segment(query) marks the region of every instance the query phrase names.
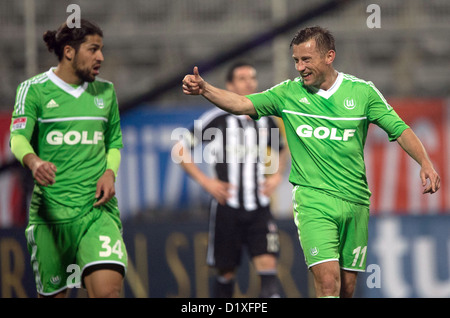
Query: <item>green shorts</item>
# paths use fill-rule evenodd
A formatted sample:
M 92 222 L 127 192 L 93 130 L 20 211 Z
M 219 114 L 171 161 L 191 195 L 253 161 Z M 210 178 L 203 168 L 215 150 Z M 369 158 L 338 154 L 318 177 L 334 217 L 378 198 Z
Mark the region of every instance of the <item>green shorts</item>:
M 52 295 L 60 292 L 67 288 L 80 287 L 81 278 L 86 268 L 94 265 L 105 266 L 119 270 L 124 276 L 127 266 L 127 254 L 122 235 L 122 227 L 118 211 L 108 211 L 101 207 L 92 210 L 71 222 L 42 224 L 38 223 L 29 223 L 26 229 L 27 246 L 31 256 L 31 265 L 35 276 L 35 280 L 38 293 L 42 295 Z
M 365 271 L 368 236 L 369 207 L 364 205 L 356 204 L 325 193 L 314 189 L 295 186 L 293 192 L 294 219 L 297 226 L 300 241 L 308 268 L 321 263 L 329 261 L 338 261 L 342 269 L 357 271 Z

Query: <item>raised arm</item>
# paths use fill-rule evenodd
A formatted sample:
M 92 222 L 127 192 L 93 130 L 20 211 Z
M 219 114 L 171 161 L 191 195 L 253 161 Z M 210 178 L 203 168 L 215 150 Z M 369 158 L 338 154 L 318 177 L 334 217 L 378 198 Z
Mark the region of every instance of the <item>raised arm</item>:
M 418 137 L 415 134 L 412 129 L 408 128 L 409 129 L 404 130 L 401 136 L 397 140 L 400 146 L 421 166 L 420 175 L 424 189 L 423 193 L 429 193 L 431 194 L 437 192 L 440 187 L 440 178 L 438 174 L 435 170 L 432 163 L 429 158 L 426 151 Z M 430 182 L 427 187 L 427 178 Z
M 201 95 L 218 107 L 230 113 L 237 115 L 243 115 L 243 114 L 252 116 L 257 114 L 252 102 L 247 97 L 239 95 L 229 91 L 217 88 L 203 80 L 203 79 L 199 74 L 198 67 L 194 67 L 193 74 L 186 75 L 183 80 L 183 92 L 188 95 Z

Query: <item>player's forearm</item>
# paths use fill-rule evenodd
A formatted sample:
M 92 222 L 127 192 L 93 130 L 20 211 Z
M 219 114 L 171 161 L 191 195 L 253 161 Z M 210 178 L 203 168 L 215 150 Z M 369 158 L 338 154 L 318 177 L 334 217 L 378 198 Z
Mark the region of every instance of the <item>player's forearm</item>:
M 208 178 L 198 167 L 193 161 L 189 151 L 185 151 L 185 149 L 181 143 L 177 143 L 178 153 L 172 154 L 176 156 L 176 159 L 189 176 L 197 182 L 204 188 L 205 188 L 207 181 L 208 183 Z
M 115 148 L 112 148 L 108 150 L 107 155 L 107 164 L 106 168 L 107 170 L 111 170 L 114 174 L 114 177 L 118 176 L 117 175 L 121 160 L 121 157 L 120 150 Z
M 31 153 L 35 154 L 34 150 L 29 142 L 26 138 L 25 136 L 20 135 L 16 135 L 11 138 L 11 151 L 19 162 L 24 166 L 23 159 L 26 155 Z
M 181 162 L 180 164 L 183 168 L 188 174 L 193 179 L 201 186 L 205 189 L 209 179 L 198 167 L 195 163 L 191 162 Z
M 429 165 L 433 166 L 423 145 L 419 139 L 415 134 L 412 129 L 408 128 L 408 129 L 404 130 L 400 137 L 396 140 L 399 144 L 420 166 Z
M 236 94 L 232 92 L 215 87 L 210 84 L 205 82 L 203 96 L 212 103 L 223 110 L 236 115 L 256 115 L 256 111 L 251 101 L 247 97 Z

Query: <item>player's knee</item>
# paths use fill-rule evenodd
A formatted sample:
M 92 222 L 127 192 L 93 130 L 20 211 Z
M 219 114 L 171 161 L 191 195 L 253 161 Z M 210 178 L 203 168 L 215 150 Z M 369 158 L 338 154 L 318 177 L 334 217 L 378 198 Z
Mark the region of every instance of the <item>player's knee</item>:
M 224 269 L 217 269 L 217 276 L 221 278 L 220 279 L 229 281 L 235 279 L 235 275 L 236 270 L 233 268 L 228 268 Z
M 119 286 L 115 286 L 115 287 L 108 289 L 104 291 L 103 298 L 118 298 L 120 297 L 121 289 Z
M 89 297 L 94 298 L 116 298 L 120 297 L 121 292 L 123 283 L 123 278 L 122 267 L 105 265 L 106 264 L 100 264 L 91 266 L 86 269 L 83 277 L 84 281 Z
M 331 273 L 323 273 L 320 275 L 316 275 L 315 277 L 315 281 L 316 293 L 318 297 L 331 296 L 339 296 L 340 290 L 340 283 L 339 276 L 334 274 L 335 273 L 329 272 Z
M 339 282 L 335 280 L 330 278 L 331 279 L 326 279 L 320 282 L 317 286 L 319 290 L 318 289 L 318 294 L 320 297 L 327 296 L 335 296 L 339 295 Z
M 121 286 L 109 285 L 107 286 L 99 286 L 91 291 L 90 297 L 93 298 L 119 298 L 120 296 L 121 290 Z
M 253 262 L 255 267 L 258 272 L 272 271 L 276 271 L 277 263 L 277 259 L 274 255 L 270 254 L 265 254 L 257 256 L 253 257 Z

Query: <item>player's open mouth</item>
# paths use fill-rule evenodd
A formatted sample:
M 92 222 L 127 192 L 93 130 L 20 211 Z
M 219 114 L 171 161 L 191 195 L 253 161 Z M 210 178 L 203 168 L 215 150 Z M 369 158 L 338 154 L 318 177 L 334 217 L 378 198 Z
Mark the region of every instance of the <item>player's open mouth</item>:
M 301 74 L 302 78 L 305 79 L 309 79 L 312 73 L 308 73 L 304 74 Z
M 99 74 L 100 65 L 96 66 L 94 66 L 93 69 L 94 74 L 97 75 Z

